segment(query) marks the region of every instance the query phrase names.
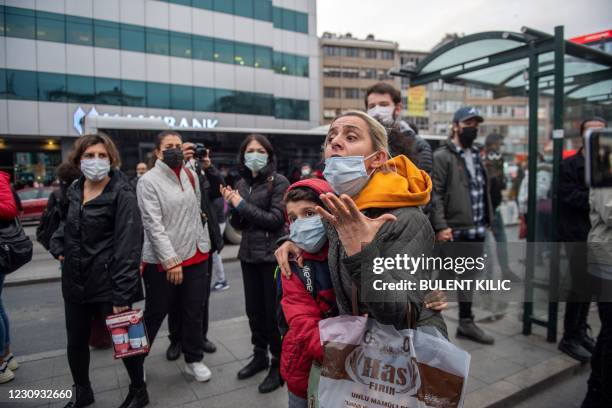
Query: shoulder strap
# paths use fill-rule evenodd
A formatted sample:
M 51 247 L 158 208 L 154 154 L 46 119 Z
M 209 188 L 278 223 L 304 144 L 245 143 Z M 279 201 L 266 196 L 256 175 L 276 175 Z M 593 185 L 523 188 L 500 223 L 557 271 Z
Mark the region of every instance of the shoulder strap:
M 184 171 L 185 171 L 189 179 L 190 183 L 191 184 L 194 191 L 194 192 L 196 191 L 195 186 L 195 182 L 194 177 L 190 170 L 188 168 L 184 167 Z

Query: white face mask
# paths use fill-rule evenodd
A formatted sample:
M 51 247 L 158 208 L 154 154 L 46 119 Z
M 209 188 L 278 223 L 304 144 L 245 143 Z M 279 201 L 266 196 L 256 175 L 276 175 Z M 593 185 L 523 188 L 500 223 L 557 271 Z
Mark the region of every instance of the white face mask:
M 367 111 L 368 115 L 374 118 L 381 123 L 384 127 L 391 127 L 395 122 L 394 114 L 394 110 L 395 110 L 393 106 L 375 106 Z
M 107 176 L 110 171 L 110 163 L 108 159 L 94 158 L 90 159 L 82 159 L 80 165 L 81 171 L 86 178 L 94 182 L 98 182 L 102 180 Z

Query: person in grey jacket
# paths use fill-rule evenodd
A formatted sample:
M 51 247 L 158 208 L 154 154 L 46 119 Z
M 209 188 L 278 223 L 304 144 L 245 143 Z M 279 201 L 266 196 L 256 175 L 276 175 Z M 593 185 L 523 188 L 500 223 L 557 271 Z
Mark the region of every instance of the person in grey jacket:
M 203 335 L 202 331 L 203 305 L 207 282 L 208 259 L 211 246 L 207 226 L 203 225 L 201 217 L 201 192 L 197 174 L 185 167 L 181 137 L 176 131 L 163 131 L 158 136 L 154 153 L 156 160 L 153 167 L 141 177 L 136 188 L 145 234 L 142 259 L 144 264 L 143 272 L 146 294 L 144 318 L 147 331 L 152 344 L 164 319 L 177 301 L 180 305 L 181 331 L 181 344 L 186 364 L 185 372 L 195 377 L 196 381 L 209 381 L 212 372 L 203 364 Z
M 390 138 L 389 141 L 390 152 L 392 156 L 401 155 L 403 154 L 413 160 L 417 167 L 425 171 L 431 175 L 433 168 L 433 162 L 432 149 L 428 142 L 424 139 L 407 123 L 401 120 L 400 116 L 403 106 L 401 102 L 401 92 L 388 83 L 380 82 L 366 89 L 365 106 L 368 114 L 376 119 L 387 129 Z M 401 136 L 400 140 L 396 140 L 398 135 Z
M 441 314 L 437 311 L 424 307 L 424 293 L 419 290 L 383 290 L 376 293 L 372 290 L 374 280 L 381 279 L 389 283 L 428 278 L 419 271 L 414 275 L 403 269 L 390 269 L 380 276 L 373 273 L 374 258 L 392 258 L 404 254 L 412 257 L 431 254 L 434 242 L 434 234 L 428 219 L 420 208 L 429 201 L 432 186 L 430 177 L 403 155 L 388 161 L 387 135 L 383 126 L 367 114 L 357 111 L 350 111 L 334 118 L 324 145 L 326 164 L 324 175 L 339 197 L 331 193 L 320 196 L 329 211 L 316 208 L 323 219 L 329 244 L 328 259 L 331 277 L 340 314 L 349 314 L 353 313 L 353 299 L 357 300 L 357 312 L 371 317 L 384 324 L 390 324 L 401 330 L 408 327 L 408 312 L 413 309 L 417 327 L 432 326 L 446 337 L 447 329 Z M 285 277 L 292 277 L 289 262 L 290 255 L 300 259 L 301 251 L 292 241 L 285 241 L 276 252 L 276 257 Z
M 261 393 L 272 392 L 281 386 L 282 382 L 279 371 L 281 342 L 276 315 L 276 289 L 274 275 L 276 267 L 274 255 L 277 239 L 285 234 L 285 215 L 282 201 L 289 184 L 287 179 L 276 172 L 276 160 L 273 147 L 265 136 L 258 134 L 250 134 L 242 144 L 238 158 L 241 178 L 236 185 L 235 190 L 228 186 L 220 188 L 224 199 L 232 208 L 230 222 L 233 227 L 243 233 L 238 254 L 241 264 L 244 286 L 246 311 L 249 321 L 254 349 L 253 359 L 238 372 L 238 379 L 246 379 L 270 367 L 268 374 L 258 388 Z M 268 349 L 272 357 L 271 362 L 268 357 Z
M 601 329 L 596 341 L 591 360 L 592 371 L 588 383 L 588 390 L 582 408 L 595 408 L 612 406 L 612 358 L 612 188 L 590 188 L 590 216 L 591 228 L 588 234 L 588 271 L 591 276 L 591 285 L 597 302 L 601 324 Z
M 454 113 L 450 139 L 434 152 L 433 189 L 433 207 L 430 216 L 436 235 L 436 241 L 443 243 L 439 246 L 440 256 L 454 258 L 458 256 L 476 258 L 483 256 L 486 230 L 493 219 L 487 172 L 480 158 L 480 151 L 473 143 L 477 136 L 479 124 L 485 121 L 474 107 L 464 106 Z M 475 324 L 472 312 L 472 290 L 459 291 L 459 315 L 460 321 L 456 335 L 484 344 L 494 344 L 494 338 L 486 333 Z M 476 268 L 465 272 L 475 278 Z M 454 279 L 456 274 L 447 274 L 448 279 Z

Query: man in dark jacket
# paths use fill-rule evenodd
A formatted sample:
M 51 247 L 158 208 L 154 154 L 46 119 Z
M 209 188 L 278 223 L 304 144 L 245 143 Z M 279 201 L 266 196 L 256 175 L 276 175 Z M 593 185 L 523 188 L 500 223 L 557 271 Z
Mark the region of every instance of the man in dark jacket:
M 402 110 L 401 96 L 401 92 L 388 83 L 380 82 L 367 89 L 365 99 L 365 107 L 369 115 L 377 119 L 390 133 L 389 146 L 392 151 L 390 152 L 392 156 L 402 154 L 412 159 L 418 167 L 431 175 L 433 167 L 432 160 L 432 151 L 429 143 L 421 137 L 404 121 L 400 120 L 400 114 Z M 401 135 L 405 140 L 393 140 L 397 134 Z
M 566 243 L 565 247 L 569 262 L 569 266 L 572 283 L 565 311 L 564 322 L 564 333 L 559 345 L 559 349 L 578 361 L 585 362 L 589 361 L 595 345 L 594 340 L 587 335 L 587 321 L 590 302 L 585 302 L 587 289 L 583 285 L 586 280 L 587 256 L 585 243 L 591 226 L 589 216 L 589 189 L 585 182 L 585 174 L 584 170 L 585 162 L 583 148 L 580 148 L 576 154 L 562 161 L 560 169 L 559 194 L 560 199 L 559 208 L 559 219 L 563 220 L 559 225 L 558 241 Z M 598 118 L 592 118 L 582 122 L 580 129 L 580 134 L 583 138 L 589 128 L 602 128 L 606 126 L 605 120 Z
M 202 168 L 202 163 L 199 163 L 192 159 L 194 155 L 194 143 L 183 143 L 183 151 L 187 167 L 193 166 L 199 181 L 202 194 L 201 203 L 202 220 L 207 223 L 211 245 L 211 254 L 218 253 L 222 250 L 224 243 L 216 216 L 210 198 L 212 191 L 212 187 Z M 181 329 L 180 309 L 174 308 L 169 314 L 168 321 L 170 344 L 165 355 L 169 361 L 177 360 L 180 356 L 181 348 L 181 341 L 180 337 Z M 209 353 L 214 353 L 217 349 L 215 344 L 207 338 L 209 322 L 209 304 L 212 269 L 212 262 L 208 262 L 208 270 L 206 276 L 206 280 L 203 307 L 203 320 L 202 324 L 203 336 L 203 351 Z
M 445 242 L 464 243 L 460 245 L 449 244 L 440 245 L 443 257 L 467 256 L 475 258 L 483 256 L 486 229 L 492 221 L 492 208 L 486 170 L 480 159 L 479 149 L 472 144 L 477 137 L 478 127 L 484 120 L 474 107 L 466 106 L 454 113 L 451 138 L 434 153 L 433 184 L 433 207 L 430 216 L 437 242 Z M 494 344 L 494 338 L 483 331 L 475 324 L 471 306 L 472 290 L 459 291 L 459 315 L 460 321 L 457 331 L 457 336 L 464 337 L 485 344 Z

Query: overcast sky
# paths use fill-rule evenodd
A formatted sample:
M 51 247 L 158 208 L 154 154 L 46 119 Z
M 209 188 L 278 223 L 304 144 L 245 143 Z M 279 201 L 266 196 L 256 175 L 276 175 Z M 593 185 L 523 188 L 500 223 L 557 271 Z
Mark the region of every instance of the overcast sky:
M 565 25 L 565 38 L 612 29 L 612 0 L 413 0 L 317 0 L 317 28 L 319 36 L 326 31 L 343 34 L 349 32 L 361 39 L 371 32 L 376 38 L 397 41 L 402 49 L 429 50 L 447 33 L 458 32 L 468 34 L 485 31 L 498 30 L 520 31 L 522 25 L 552 33 L 555 25 Z

